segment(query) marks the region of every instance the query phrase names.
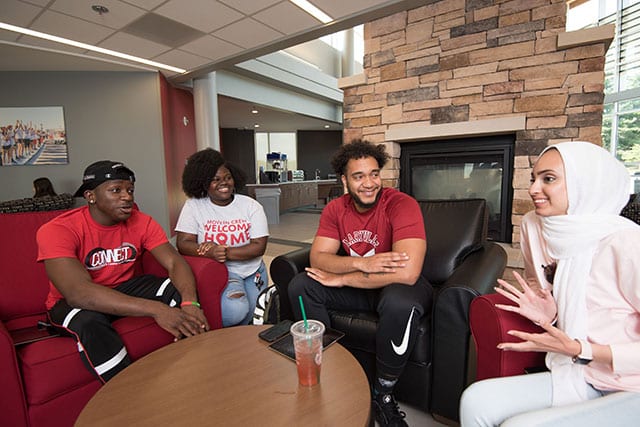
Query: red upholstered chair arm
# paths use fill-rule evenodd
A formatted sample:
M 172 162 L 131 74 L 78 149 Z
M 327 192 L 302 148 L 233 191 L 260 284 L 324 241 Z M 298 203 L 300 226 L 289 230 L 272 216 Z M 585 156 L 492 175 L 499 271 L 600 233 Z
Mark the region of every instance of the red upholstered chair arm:
M 196 280 L 199 301 L 206 317 L 207 317 L 211 329 L 217 329 L 222 328 L 222 321 L 220 304 L 222 293 L 228 281 L 228 273 L 225 265 L 214 260 L 208 258 L 188 256 L 183 256 L 191 268 Z M 143 256 L 143 270 L 145 274 L 152 274 L 160 276 L 167 276 L 166 270 L 158 263 L 150 252 L 146 252 Z
M 13 341 L 3 322 L 0 321 L 0 382 L 2 388 L 0 402 L 0 425 L 5 426 L 28 426 L 26 404 L 22 382 Z
M 498 294 L 490 294 L 477 297 L 471 302 L 469 319 L 471 331 L 475 342 L 477 357 L 477 371 L 476 380 L 498 377 L 524 374 L 527 368 L 543 367 L 545 353 L 535 352 L 524 352 L 504 351 L 495 347 L 502 342 L 517 342 L 519 339 L 507 334 L 508 330 L 518 330 L 528 332 L 540 333 L 544 330 L 518 314 L 496 308 L 494 304 L 514 304 L 506 298 Z

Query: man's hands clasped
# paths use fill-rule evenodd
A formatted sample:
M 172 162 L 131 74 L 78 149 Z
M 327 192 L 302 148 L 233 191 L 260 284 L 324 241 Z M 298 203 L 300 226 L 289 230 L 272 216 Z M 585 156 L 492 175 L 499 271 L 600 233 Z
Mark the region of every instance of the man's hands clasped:
M 405 267 L 409 257 L 406 253 L 394 252 L 386 252 L 367 257 L 357 258 L 357 262 L 356 269 L 366 275 L 371 274 L 394 273 L 399 269 Z M 342 279 L 344 274 L 333 273 L 313 267 L 306 267 L 306 272 L 309 277 L 328 287 L 341 287 L 345 285 Z
M 208 322 L 202 310 L 198 307 L 194 305 L 187 305 L 181 308 L 176 307 L 172 308 L 162 304 L 162 310 L 154 317 L 159 326 L 166 330 L 174 336 L 176 341 L 185 337 L 189 337 L 203 333 L 210 329 Z

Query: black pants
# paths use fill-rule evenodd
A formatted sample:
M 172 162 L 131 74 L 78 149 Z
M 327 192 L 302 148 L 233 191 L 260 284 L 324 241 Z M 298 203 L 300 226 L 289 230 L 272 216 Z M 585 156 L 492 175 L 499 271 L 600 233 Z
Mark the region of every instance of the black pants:
M 64 334 L 74 337 L 78 343 L 78 350 L 84 364 L 103 383 L 111 379 L 119 372 L 130 365 L 131 361 L 120 337 L 111 324 L 115 320 L 120 317 L 89 310 L 80 309 L 72 307 L 64 299 L 57 302 L 49 312 L 50 322 Z M 125 294 L 136 297 L 160 301 L 172 307 L 180 305 L 181 296 L 168 278 L 161 278 L 150 275 L 143 275 L 124 282 L 114 289 Z
M 328 310 L 376 311 L 379 317 L 376 339 L 376 362 L 377 376 L 385 378 L 398 378 L 402 372 L 415 344 L 417 327 L 427 308 L 432 306 L 433 290 L 430 284 L 422 277 L 412 286 L 401 284 L 392 284 L 379 289 L 360 289 L 348 287 L 337 288 L 327 287 L 312 279 L 304 272 L 299 274 L 290 282 L 288 292 L 295 318 L 302 319 L 298 298 L 302 296 L 307 317 L 322 321 L 328 328 L 331 324 Z

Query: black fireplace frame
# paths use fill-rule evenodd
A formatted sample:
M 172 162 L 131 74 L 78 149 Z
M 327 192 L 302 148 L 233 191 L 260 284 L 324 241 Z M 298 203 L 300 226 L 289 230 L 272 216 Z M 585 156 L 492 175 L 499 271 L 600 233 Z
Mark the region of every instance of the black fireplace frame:
M 476 156 L 495 156 L 500 158 L 503 166 L 500 209 L 501 215 L 498 224 L 498 232 L 491 232 L 488 239 L 508 243 L 512 242 L 512 224 L 511 220 L 513 201 L 513 186 L 515 134 L 504 134 L 506 135 L 474 136 L 452 139 L 424 140 L 401 143 L 400 170 L 400 190 L 413 196 L 412 191 L 412 162 L 419 161 L 431 161 L 435 164 L 439 158 L 442 163 L 452 160 L 459 160 Z

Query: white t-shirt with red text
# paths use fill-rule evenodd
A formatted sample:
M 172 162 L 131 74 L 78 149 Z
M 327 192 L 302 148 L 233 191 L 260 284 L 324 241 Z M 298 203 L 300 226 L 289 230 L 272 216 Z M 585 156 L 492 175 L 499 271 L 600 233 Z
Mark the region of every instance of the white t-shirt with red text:
M 175 230 L 179 232 L 197 235 L 197 243 L 209 241 L 219 245 L 225 245 L 229 247 L 240 247 L 249 244 L 251 239 L 263 237 L 269 235 L 266 215 L 261 204 L 248 196 L 236 194 L 233 201 L 228 206 L 220 206 L 213 203 L 208 197 L 197 199 L 192 198 L 187 200 L 181 211 Z M 253 259 L 240 261 L 229 261 L 225 263 L 229 271 L 245 278 L 256 272 L 262 262 L 262 256 Z

